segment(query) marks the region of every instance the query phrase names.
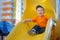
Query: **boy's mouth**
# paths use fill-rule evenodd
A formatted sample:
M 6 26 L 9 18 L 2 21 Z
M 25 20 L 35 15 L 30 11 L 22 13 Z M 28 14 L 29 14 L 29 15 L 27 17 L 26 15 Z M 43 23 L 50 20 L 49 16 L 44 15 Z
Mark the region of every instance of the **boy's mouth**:
M 38 13 L 41 14 L 43 13 Z

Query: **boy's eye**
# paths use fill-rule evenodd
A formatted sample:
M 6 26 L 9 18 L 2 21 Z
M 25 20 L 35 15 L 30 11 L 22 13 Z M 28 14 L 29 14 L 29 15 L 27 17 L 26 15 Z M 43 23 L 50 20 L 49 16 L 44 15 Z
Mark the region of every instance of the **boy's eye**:
M 37 10 L 40 11 L 44 11 L 42 10 Z

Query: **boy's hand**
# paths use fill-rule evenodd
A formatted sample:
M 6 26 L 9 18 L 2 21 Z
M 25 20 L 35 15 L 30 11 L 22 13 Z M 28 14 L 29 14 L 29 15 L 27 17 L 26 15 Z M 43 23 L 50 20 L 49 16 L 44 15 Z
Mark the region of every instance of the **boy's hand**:
M 25 19 L 27 20 L 23 20 L 20 22 L 32 22 L 32 19 Z
M 20 21 L 23 22 L 25 22 L 25 20 Z

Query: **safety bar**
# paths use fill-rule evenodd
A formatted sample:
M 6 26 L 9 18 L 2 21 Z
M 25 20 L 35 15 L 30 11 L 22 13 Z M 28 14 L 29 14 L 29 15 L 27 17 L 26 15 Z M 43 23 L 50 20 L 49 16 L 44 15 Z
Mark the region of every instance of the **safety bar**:
M 51 32 L 53 25 L 56 26 L 56 22 L 51 18 L 48 20 L 47 27 L 45 33 L 45 38 L 43 39 L 47 40 L 50 40 Z

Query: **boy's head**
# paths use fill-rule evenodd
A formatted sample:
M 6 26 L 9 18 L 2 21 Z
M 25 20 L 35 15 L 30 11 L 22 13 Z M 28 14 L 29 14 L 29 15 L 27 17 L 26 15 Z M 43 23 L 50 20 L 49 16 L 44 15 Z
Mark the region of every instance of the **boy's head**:
M 39 16 L 43 16 L 44 14 L 44 8 L 42 6 L 38 5 L 37 7 L 36 5 L 36 12 L 37 12 Z

